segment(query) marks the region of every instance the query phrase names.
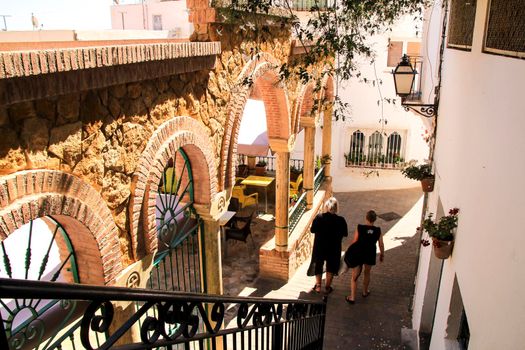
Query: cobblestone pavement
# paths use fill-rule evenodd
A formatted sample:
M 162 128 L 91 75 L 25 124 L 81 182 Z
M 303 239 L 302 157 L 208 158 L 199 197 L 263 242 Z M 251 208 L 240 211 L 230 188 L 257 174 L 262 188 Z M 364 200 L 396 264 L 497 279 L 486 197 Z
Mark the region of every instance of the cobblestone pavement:
M 377 223 L 385 234 L 385 263 L 376 265 L 372 270 L 370 289 L 372 294 L 365 299 L 361 297 L 361 283 L 358 287 L 356 302 L 353 306 L 346 303 L 344 297 L 349 294 L 350 272 L 335 278 L 333 284 L 335 291 L 328 296 L 324 349 L 404 349 L 401 340 L 401 329 L 405 327 L 410 328 L 411 306 L 419 245 L 419 239 L 415 233 L 420 220 L 422 200 L 422 193 L 419 187 L 411 189 L 341 193 L 334 194 L 340 203 L 340 214 L 346 218 L 350 232 L 349 237 L 342 242 L 344 250 L 350 244 L 356 225 L 364 221 L 364 215 L 368 210 L 373 209 L 387 220 L 379 218 Z M 273 223 L 258 219 L 252 228 L 256 244 L 239 242 L 228 242 L 228 255 L 223 261 L 223 274 L 225 294 L 274 298 L 285 298 L 320 299 L 324 296 L 310 291 L 316 279 L 306 276 L 307 262 L 302 266 L 288 283 L 258 279 L 258 248 L 273 235 Z

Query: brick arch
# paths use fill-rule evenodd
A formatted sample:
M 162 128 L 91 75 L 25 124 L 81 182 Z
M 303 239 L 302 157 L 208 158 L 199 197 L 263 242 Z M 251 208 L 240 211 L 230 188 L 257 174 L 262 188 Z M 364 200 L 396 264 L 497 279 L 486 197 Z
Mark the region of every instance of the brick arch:
M 288 93 L 284 84 L 279 78 L 278 72 L 281 62 L 274 57 L 267 53 L 261 53 L 249 61 L 243 69 L 236 82 L 236 87 L 231 93 L 232 98 L 229 105 L 226 125 L 221 152 L 220 175 L 222 189 L 228 188 L 232 183 L 235 173 L 235 162 L 233 157 L 236 152 L 238 135 L 243 112 L 248 98 L 254 93 L 263 101 L 265 106 L 269 138 L 288 139 L 291 135 L 290 107 Z M 247 79 L 253 83 L 245 84 Z
M 0 239 L 4 239 L 17 229 L 34 219 L 51 216 L 66 229 L 75 247 L 78 261 L 90 262 L 91 277 L 80 278 L 82 283 L 111 283 L 122 270 L 122 255 L 118 235 L 118 230 L 113 220 L 112 215 L 104 200 L 94 188 L 80 179 L 72 175 L 58 171 L 46 170 L 29 170 L 3 177 L 0 181 L 0 203 L 2 207 L 0 214 Z
M 333 77 L 326 72 L 321 82 L 321 88 L 316 95 L 315 88 L 315 82 L 311 81 L 307 84 L 302 86 L 294 111 L 292 122 L 292 128 L 295 135 L 299 132 L 301 118 L 310 116 L 312 110 L 316 99 L 325 102 L 333 102 L 334 98 L 334 88 Z M 317 113 L 316 118 L 320 118 L 321 113 Z
M 207 129 L 198 121 L 190 117 L 177 117 L 167 121 L 158 128 L 151 137 L 142 155 L 133 178 L 133 184 L 130 205 L 130 219 L 132 238 L 132 244 L 135 257 L 139 258 L 145 253 L 154 253 L 157 248 L 157 241 L 155 204 L 158 188 L 162 174 L 168 161 L 181 146 L 188 156 L 193 173 L 194 185 L 194 200 L 196 204 L 209 204 L 217 192 L 217 167 L 213 149 Z

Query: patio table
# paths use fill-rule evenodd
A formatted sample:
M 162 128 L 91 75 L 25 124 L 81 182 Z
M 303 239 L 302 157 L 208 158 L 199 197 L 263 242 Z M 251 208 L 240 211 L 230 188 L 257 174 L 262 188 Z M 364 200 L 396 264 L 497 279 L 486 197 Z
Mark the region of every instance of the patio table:
M 260 176 L 250 175 L 241 182 L 241 184 L 249 186 L 264 187 L 265 191 L 265 213 L 267 213 L 268 212 L 267 207 L 267 189 L 270 184 L 274 181 L 273 177 Z

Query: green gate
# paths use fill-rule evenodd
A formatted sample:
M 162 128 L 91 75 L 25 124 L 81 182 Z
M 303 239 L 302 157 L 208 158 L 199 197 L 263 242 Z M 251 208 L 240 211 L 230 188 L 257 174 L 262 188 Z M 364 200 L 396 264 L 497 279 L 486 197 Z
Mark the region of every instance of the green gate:
M 156 222 L 158 238 L 158 251 L 154 259 L 154 263 L 149 282 L 149 287 L 153 289 L 194 292 L 202 292 L 201 279 L 200 247 L 198 234 L 201 221 L 194 207 L 194 185 L 191 165 L 187 156 L 183 149 L 179 148 L 168 162 L 164 170 L 158 188 L 156 203 Z

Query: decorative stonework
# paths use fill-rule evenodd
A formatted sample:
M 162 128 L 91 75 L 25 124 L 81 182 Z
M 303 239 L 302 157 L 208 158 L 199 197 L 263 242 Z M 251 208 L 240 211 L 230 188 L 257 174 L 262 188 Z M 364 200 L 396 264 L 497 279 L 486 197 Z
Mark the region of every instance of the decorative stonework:
M 208 130 L 199 122 L 189 117 L 176 117 L 162 124 L 151 137 L 141 157 L 133 178 L 133 193 L 130 203 L 131 226 L 133 250 L 140 255 L 144 252 L 151 253 L 157 250 L 157 239 L 155 209 L 155 204 L 159 183 L 166 164 L 179 147 L 183 147 L 190 160 L 195 187 L 194 200 L 196 204 L 208 204 L 217 192 L 217 167 L 214 155 L 214 149 L 209 140 Z M 139 247 L 139 234 L 144 240 L 144 247 Z
M 110 282 L 122 269 L 122 256 L 118 236 L 118 231 L 111 214 L 104 201 L 96 190 L 75 176 L 57 171 L 38 170 L 34 171 L 25 171 L 0 178 L 0 204 L 2 208 L 0 212 L 0 238 L 5 239 L 14 231 L 30 221 L 40 217 L 51 216 L 58 218 L 62 216 L 73 218 L 84 226 L 96 240 L 106 283 Z M 75 231 L 69 233 L 75 236 Z
M 104 46 L 100 46 L 100 42 L 82 43 L 85 47 L 61 48 L 50 48 L 42 50 L 16 50 L 0 53 L 0 79 L 31 76 L 44 74 L 114 66 L 145 62 L 170 60 L 183 58 L 219 55 L 221 51 L 220 42 L 170 42 L 148 43 L 135 43 L 131 41 L 125 45 L 121 43 L 116 45 L 110 41 L 106 41 Z

